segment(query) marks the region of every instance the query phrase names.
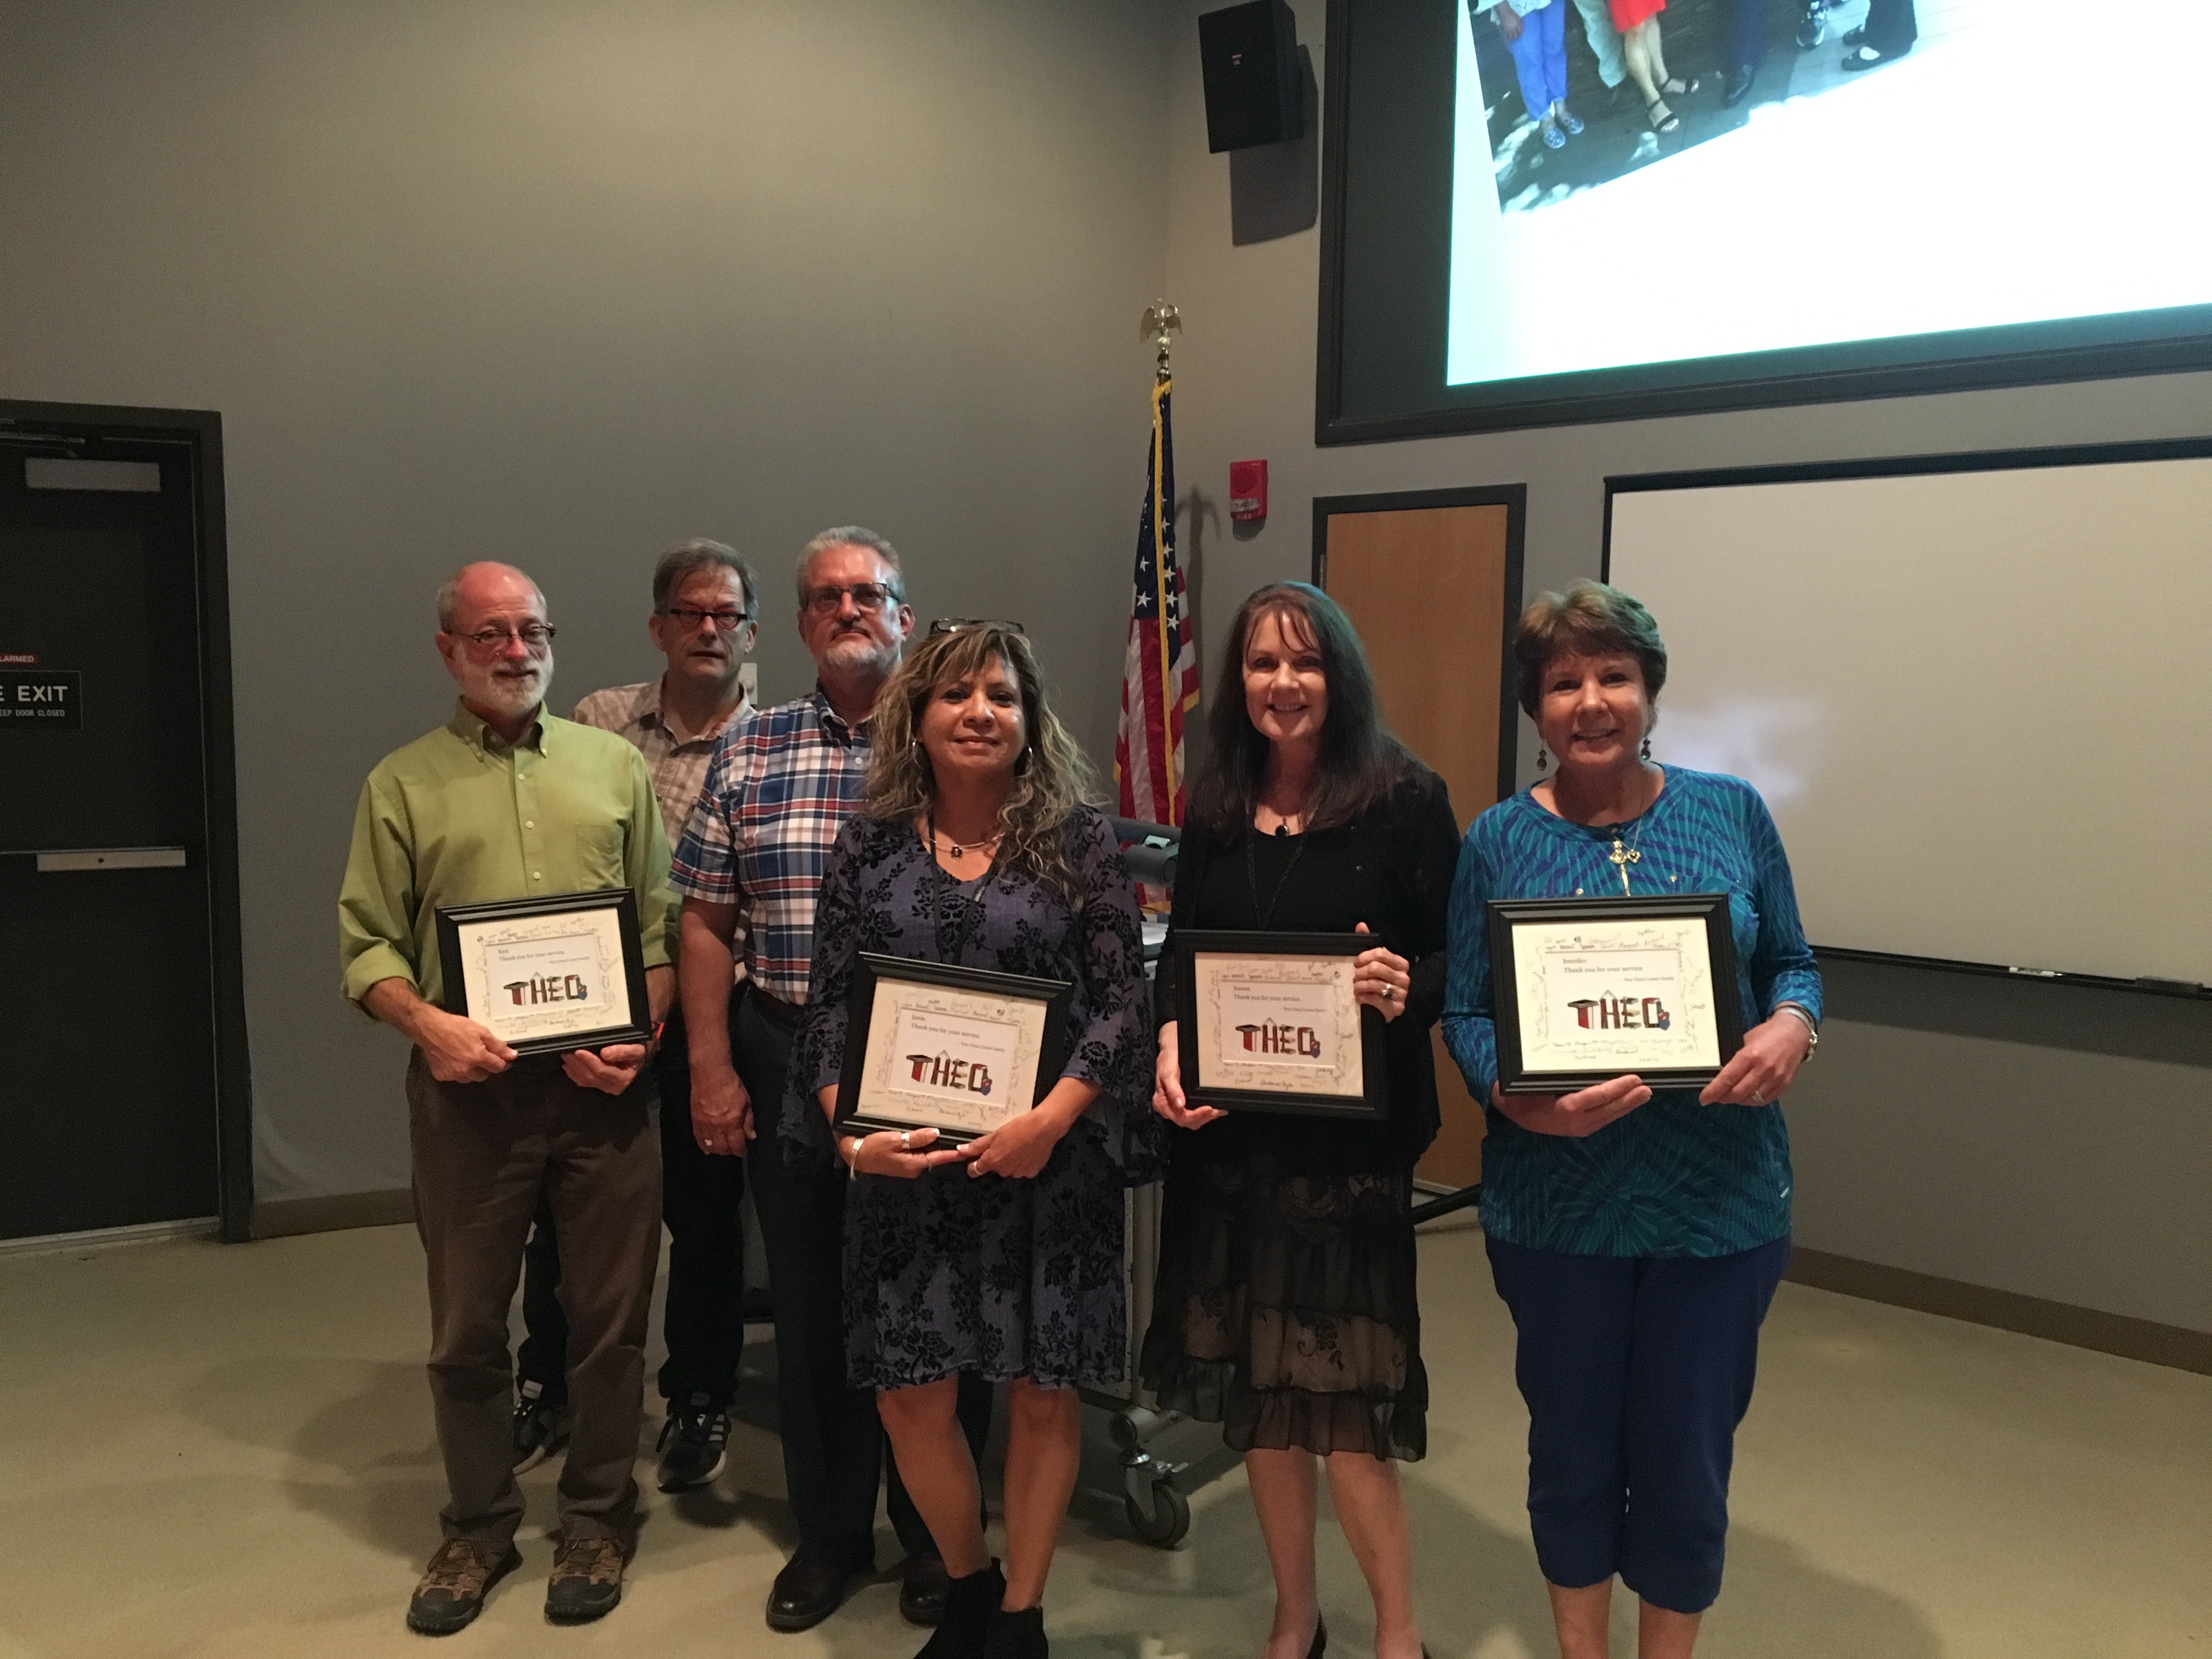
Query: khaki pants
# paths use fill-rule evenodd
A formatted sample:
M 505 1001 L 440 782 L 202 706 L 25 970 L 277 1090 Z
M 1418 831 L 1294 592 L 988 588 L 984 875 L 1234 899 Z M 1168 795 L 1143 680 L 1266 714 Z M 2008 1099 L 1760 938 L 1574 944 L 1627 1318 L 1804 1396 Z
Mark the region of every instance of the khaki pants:
M 660 1231 L 659 1166 L 649 1076 L 617 1097 L 573 1085 L 553 1060 L 530 1058 L 480 1085 L 440 1084 L 416 1051 L 407 1071 L 415 1214 L 427 1257 L 432 1335 L 428 1374 L 451 1499 L 441 1516 L 446 1534 L 502 1545 L 513 1538 L 524 1508 L 512 1471 L 509 1316 L 528 1230 L 543 1192 L 553 1212 L 564 1258 L 560 1298 L 570 1326 L 568 1363 L 573 1431 L 559 1485 L 559 1516 L 564 1536 L 627 1535 L 634 1522 L 645 1340 Z

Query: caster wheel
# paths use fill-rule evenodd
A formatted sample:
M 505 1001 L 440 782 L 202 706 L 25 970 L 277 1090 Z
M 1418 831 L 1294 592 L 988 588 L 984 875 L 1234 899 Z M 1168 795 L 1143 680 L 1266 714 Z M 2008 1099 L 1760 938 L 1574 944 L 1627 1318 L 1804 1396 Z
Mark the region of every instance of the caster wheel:
M 1152 1484 L 1146 1500 L 1133 1494 L 1125 1495 L 1125 1510 L 1133 1529 L 1142 1540 L 1161 1548 L 1171 1548 L 1183 1539 L 1188 1529 L 1191 1517 L 1188 1499 L 1164 1478 Z

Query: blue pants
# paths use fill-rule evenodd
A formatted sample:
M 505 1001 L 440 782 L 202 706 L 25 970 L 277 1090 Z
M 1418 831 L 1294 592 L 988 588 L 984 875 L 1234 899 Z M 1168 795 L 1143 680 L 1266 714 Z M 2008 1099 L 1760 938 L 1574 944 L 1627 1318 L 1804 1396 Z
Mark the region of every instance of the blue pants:
M 1565 46 L 1566 0 L 1551 0 L 1551 3 L 1523 15 L 1522 33 L 1510 46 L 1524 101 L 1531 119 L 1540 119 L 1555 101 L 1565 100 L 1567 93 L 1567 62 Z
M 1496 1285 L 1517 1325 L 1516 1381 L 1531 1414 L 1528 1509 L 1539 1563 L 1547 1582 L 1565 1588 L 1583 1588 L 1619 1577 L 1646 1602 L 1683 1613 L 1700 1613 L 1717 1599 L 1722 1579 L 1733 1437 L 1753 1395 L 1759 1329 L 1790 1256 L 1787 1237 L 1739 1254 L 1705 1259 L 1600 1257 L 1529 1249 L 1492 1240 L 1486 1245 Z

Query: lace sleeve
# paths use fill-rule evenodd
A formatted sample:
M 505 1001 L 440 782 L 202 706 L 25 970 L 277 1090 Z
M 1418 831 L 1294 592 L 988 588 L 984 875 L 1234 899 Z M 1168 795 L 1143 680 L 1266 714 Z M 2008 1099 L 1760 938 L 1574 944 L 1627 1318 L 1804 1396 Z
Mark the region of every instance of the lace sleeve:
M 1164 1153 L 1159 1121 L 1150 1110 L 1152 1025 L 1149 990 L 1143 971 L 1136 894 L 1109 825 L 1096 812 L 1084 808 L 1071 832 L 1072 849 L 1085 897 L 1078 921 L 1085 1008 L 1062 1074 L 1097 1085 L 1101 1092 L 1085 1115 L 1103 1131 L 1107 1150 L 1132 1185 L 1158 1178 Z
M 780 1127 L 784 1139 L 808 1149 L 823 1150 L 829 1146 L 828 1126 L 815 1098 L 817 1090 L 838 1083 L 850 1017 L 848 1005 L 860 918 L 860 890 L 864 857 L 864 820 L 855 816 L 842 826 L 828 857 L 817 895 L 813 930 L 814 945 L 806 1005 L 793 1041 L 788 1072 L 789 1081 Z

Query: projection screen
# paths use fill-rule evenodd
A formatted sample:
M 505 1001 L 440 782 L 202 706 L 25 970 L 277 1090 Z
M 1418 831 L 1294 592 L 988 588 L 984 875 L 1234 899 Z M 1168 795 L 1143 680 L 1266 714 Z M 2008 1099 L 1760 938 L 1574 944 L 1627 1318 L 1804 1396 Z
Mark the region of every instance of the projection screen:
M 1607 578 L 1651 607 L 1669 649 L 1669 674 L 1654 737 L 1655 758 L 1749 777 L 1771 804 L 1792 862 L 1808 937 L 1816 946 L 2125 980 L 2212 982 L 2212 442 L 2191 453 L 2111 450 L 1819 469 L 1608 480 Z

